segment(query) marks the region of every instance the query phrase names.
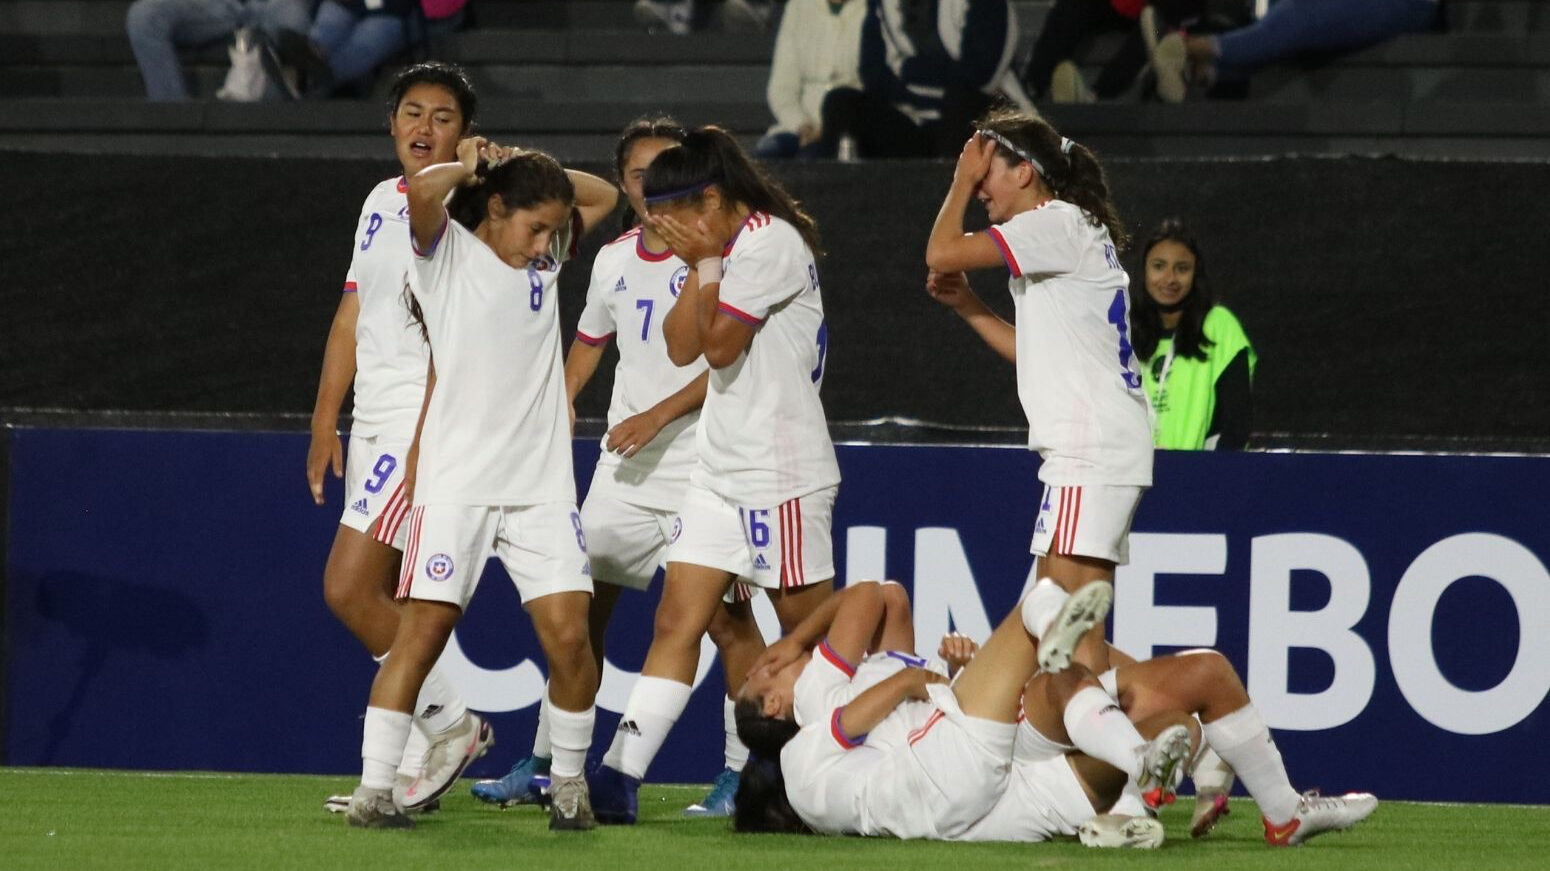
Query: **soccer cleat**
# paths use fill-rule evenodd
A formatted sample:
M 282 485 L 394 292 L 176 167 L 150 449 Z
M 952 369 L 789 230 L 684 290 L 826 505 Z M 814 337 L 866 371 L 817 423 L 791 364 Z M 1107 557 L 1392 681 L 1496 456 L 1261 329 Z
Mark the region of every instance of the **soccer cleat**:
M 551 815 L 549 826 L 551 830 L 581 831 L 595 828 L 598 823 L 593 812 L 586 778 L 582 774 L 573 777 L 553 778 L 549 794 Z
M 336 814 L 347 813 L 352 796 L 345 794 L 330 795 L 325 801 L 324 808 L 327 813 Z M 414 813 L 429 814 L 440 810 L 440 801 L 436 800 L 424 805 L 417 809 Z
M 1147 804 L 1155 808 L 1172 803 L 1175 790 L 1181 780 L 1192 754 L 1189 730 L 1184 725 L 1174 725 L 1163 730 L 1149 742 L 1141 748 L 1142 759 L 1141 770 L 1136 784 L 1144 790 Z
M 1085 633 L 1095 625 L 1101 624 L 1107 616 L 1113 597 L 1113 587 L 1108 581 L 1089 582 L 1070 595 L 1038 641 L 1038 664 L 1042 670 L 1059 673 L 1069 667 L 1073 651 Z
M 438 799 L 452 787 L 470 763 L 484 754 L 494 744 L 493 729 L 476 714 L 468 711 L 458 723 L 441 733 L 431 736 L 431 744 L 423 765 L 414 776 L 399 774 L 393 790 L 394 799 L 404 810 L 414 810 Z
M 725 767 L 714 779 L 711 790 L 701 801 L 686 808 L 682 814 L 691 817 L 731 817 L 735 809 L 735 797 L 740 781 L 740 772 Z
M 631 825 L 635 823 L 638 815 L 638 792 L 640 780 L 605 765 L 587 775 L 592 810 L 598 823 L 609 824 Z
M 370 828 L 397 828 L 412 829 L 415 823 L 394 800 L 391 789 L 372 789 L 359 785 L 352 794 L 346 814 L 346 821 L 351 827 Z
M 1195 808 L 1191 820 L 1191 837 L 1202 838 L 1215 828 L 1221 818 L 1230 814 L 1227 792 L 1219 791 L 1197 791 Z
M 1084 822 L 1078 829 L 1078 839 L 1085 846 L 1092 848 L 1105 848 L 1154 849 L 1161 846 L 1164 840 L 1164 826 L 1157 820 L 1146 816 L 1134 817 L 1110 814 L 1099 814 Z
M 549 769 L 551 760 L 546 758 L 530 756 L 516 763 L 507 774 L 498 779 L 477 781 L 471 788 L 472 794 L 481 801 L 496 804 L 503 808 L 515 805 L 543 805 L 549 803 L 548 791 L 550 787 Z
M 1266 843 L 1272 846 L 1297 846 L 1320 834 L 1348 829 L 1374 812 L 1378 804 L 1377 798 L 1369 793 L 1348 793 L 1341 796 L 1325 797 L 1313 792 L 1303 793 L 1294 817 L 1288 822 L 1278 825 L 1263 817 Z

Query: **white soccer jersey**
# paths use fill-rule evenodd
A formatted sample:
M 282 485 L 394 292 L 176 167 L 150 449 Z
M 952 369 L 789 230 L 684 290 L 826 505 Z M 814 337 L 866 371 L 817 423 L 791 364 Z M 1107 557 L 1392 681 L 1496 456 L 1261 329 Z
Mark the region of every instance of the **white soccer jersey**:
M 732 365 L 712 370 L 696 443 L 700 461 L 694 479 L 737 505 L 768 507 L 839 483 L 840 475 L 819 394 L 828 341 L 815 259 L 795 227 L 779 218 L 757 211 L 749 215 L 724 254 L 724 276 L 720 286 L 720 311 L 755 328 L 750 346 Z
M 412 439 L 424 395 L 428 350 L 417 325 L 413 324 L 404 299 L 411 255 L 407 210 L 407 185 L 402 176 L 379 183 L 366 198 L 359 217 L 352 257 L 344 291 L 358 293 L 359 311 L 356 327 L 356 369 L 351 434 L 369 437 L 380 436 L 406 443 Z
M 1130 340 L 1128 281 L 1106 227 L 1093 227 L 1079 206 L 1053 199 L 986 231 L 1000 248 L 1012 275 L 1008 284 L 1015 304 L 1018 393 L 1029 423 L 1029 445 L 1044 458 L 1038 478 L 1051 485 L 1096 484 L 1150 486 L 1153 460 L 1150 412 Z
M 421 437 L 415 505 L 442 504 L 513 506 L 576 501 L 567 404 L 561 360 L 557 284 L 561 262 L 570 254 L 575 222 L 555 234 L 550 254 L 523 270 L 510 267 L 464 226 L 447 218 L 429 253 L 414 256 L 410 283 L 425 317 L 437 376 Z
M 686 367 L 676 367 L 668 357 L 661 323 L 676 301 L 689 268 L 669 251 L 655 255 L 644 248 L 642 231 L 637 227 L 602 248 L 594 261 L 586 304 L 579 321 L 576 340 L 596 346 L 615 338 L 619 353 L 608 416 L 609 429 L 680 391 L 708 368 L 702 357 Z M 680 506 L 696 461 L 695 441 L 698 410 L 669 423 L 645 446 L 628 459 L 606 449 L 607 435 L 594 476 L 611 476 L 621 500 L 639 506 L 676 511 Z
M 842 834 L 891 835 L 903 838 L 937 837 L 936 810 L 926 797 L 934 793 L 918 766 L 909 763 L 909 736 L 929 719 L 935 708 L 929 703 L 905 700 L 866 736 L 847 736 L 839 723 L 843 707 L 865 690 L 911 664 L 889 654 L 873 654 L 858 667 L 852 667 L 822 643 L 800 677 L 795 688 L 794 709 L 801 731 L 782 749 L 781 760 L 788 798 L 799 815 L 818 832 Z

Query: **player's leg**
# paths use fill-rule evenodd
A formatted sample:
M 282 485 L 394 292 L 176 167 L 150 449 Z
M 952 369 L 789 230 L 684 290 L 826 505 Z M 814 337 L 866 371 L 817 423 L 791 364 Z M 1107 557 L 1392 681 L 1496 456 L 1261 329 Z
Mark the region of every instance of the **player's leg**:
M 1299 844 L 1320 833 L 1348 828 L 1374 811 L 1378 800 L 1366 792 L 1330 797 L 1300 796 L 1290 784 L 1283 759 L 1264 721 L 1230 662 L 1216 651 L 1201 650 L 1160 658 L 1121 668 L 1116 675 L 1119 697 L 1133 716 L 1147 716 L 1168 706 L 1196 714 L 1202 723 L 1204 738 L 1238 776 L 1263 813 L 1267 841 L 1273 845 Z
M 753 615 L 750 597 L 754 592 L 747 585 L 734 583 L 714 615 L 708 633 L 717 650 L 722 664 L 726 694 L 723 698 L 723 734 L 724 766 L 714 779 L 707 795 L 684 810 L 686 817 L 730 817 L 735 811 L 735 796 L 739 787 L 741 774 L 748 760 L 749 751 L 736 732 L 735 697 L 746 674 L 766 645 Z
M 1037 556 L 1037 575 L 1070 594 L 1096 584 L 1109 589 L 1111 597 L 1115 566 L 1128 561 L 1128 533 L 1144 489 L 1137 487 L 1103 486 L 1047 486 L 1039 509 L 1030 551 Z M 1029 630 L 1042 640 L 1040 666 L 1053 671 L 1064 667 L 1069 657 L 1099 675 L 1110 668 L 1102 621 L 1089 625 L 1084 620 L 1071 623 L 1054 620 L 1059 607 L 1053 597 L 1045 596 L 1042 608 L 1028 617 Z
M 1076 750 L 1144 784 L 1156 783 L 1170 789 L 1181 777 L 1191 755 L 1191 734 L 1189 729 L 1168 730 L 1162 741 L 1148 741 L 1164 732 L 1164 727 L 1192 719 L 1167 710 L 1152 715 L 1149 730 L 1141 730 L 1090 672 L 1076 665 L 1060 673 L 1040 672 L 1030 679 L 1023 694 L 1024 728 L 1032 730 L 1048 744 L 1073 746 Z M 1105 809 L 1111 806 L 1119 795 L 1117 791 L 1098 807 Z
M 589 613 L 593 587 L 579 513 L 568 502 L 502 509 L 496 552 L 516 585 L 545 654 L 549 676 L 546 688 L 548 736 L 553 754 L 550 772 L 551 830 L 584 830 L 595 826 L 584 775 L 585 757 L 591 743 L 599 675 L 590 640 Z

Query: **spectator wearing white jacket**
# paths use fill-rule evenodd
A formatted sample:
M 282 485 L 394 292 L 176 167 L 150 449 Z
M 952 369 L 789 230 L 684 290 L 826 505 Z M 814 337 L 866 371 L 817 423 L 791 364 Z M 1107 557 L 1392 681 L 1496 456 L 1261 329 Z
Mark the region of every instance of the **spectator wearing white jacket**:
M 776 122 L 755 147 L 755 155 L 763 159 L 820 156 L 819 151 L 822 103 L 831 89 L 838 87 L 859 88 L 860 38 L 867 5 L 863 0 L 789 0 L 779 27 L 767 90 L 767 100 Z

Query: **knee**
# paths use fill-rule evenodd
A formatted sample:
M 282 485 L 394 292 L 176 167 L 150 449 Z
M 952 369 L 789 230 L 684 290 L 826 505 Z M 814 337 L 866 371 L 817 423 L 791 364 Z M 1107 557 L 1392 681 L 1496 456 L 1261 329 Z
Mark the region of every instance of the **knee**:
M 1190 650 L 1180 655 L 1180 661 L 1187 669 L 1192 685 L 1208 687 L 1237 684 L 1239 680 L 1237 673 L 1228 659 L 1218 651 L 1211 649 Z
M 751 614 L 743 615 L 733 614 L 726 606 L 717 609 L 707 632 L 717 649 L 723 650 L 734 647 L 741 643 L 746 643 L 759 635 Z
M 156 0 L 136 0 L 127 11 L 125 21 L 126 32 L 131 42 L 165 38 L 169 35 L 170 28 L 161 12 L 161 3 Z

